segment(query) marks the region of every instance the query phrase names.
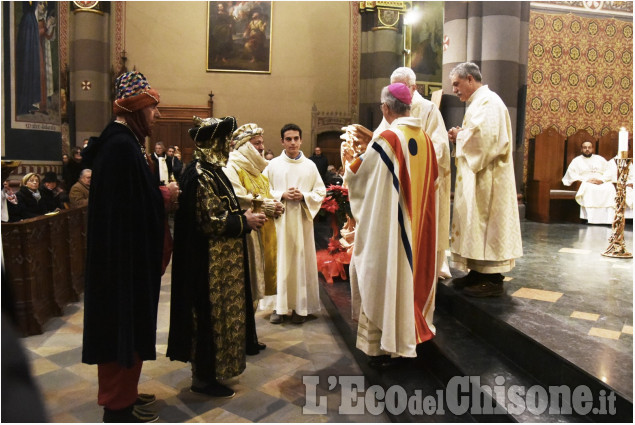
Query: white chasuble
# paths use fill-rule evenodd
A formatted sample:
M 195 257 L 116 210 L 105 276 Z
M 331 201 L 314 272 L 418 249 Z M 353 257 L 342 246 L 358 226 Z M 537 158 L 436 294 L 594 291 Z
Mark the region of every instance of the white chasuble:
M 438 167 L 438 179 L 437 188 L 438 198 L 437 202 L 438 212 L 437 216 L 438 224 L 437 252 L 438 264 L 437 269 L 440 277 L 451 277 L 445 252 L 449 247 L 450 205 L 451 183 L 451 165 L 449 141 L 447 131 L 441 113 L 434 103 L 422 97 L 419 92 L 415 91 L 412 100 L 410 116 L 421 120 L 421 127 L 431 139 L 434 146 Z M 390 126 L 384 118 L 374 133 L 375 138 Z
M 430 138 L 421 130 L 419 118 L 401 117 L 392 122 L 391 127 L 370 143 L 365 153 L 346 168 L 345 181 L 348 186 L 351 211 L 357 223 L 354 249 L 350 270 L 354 312 L 360 308 L 357 347 L 369 355 L 390 354 L 395 356 L 416 357 L 416 344 L 432 339 L 436 330 L 432 323 L 436 283 L 436 237 L 437 231 L 435 182 L 438 174 L 435 152 Z
M 513 161 L 512 128 L 508 110 L 498 95 L 490 90 L 487 85 L 483 85 L 474 92 L 469 100 L 461 131 L 457 135 L 455 156 L 456 172 L 454 206 L 450 240 L 453 266 L 463 270 L 470 268 L 483 273 L 501 273 L 509 271 L 514 267 L 514 259 L 523 255 Z

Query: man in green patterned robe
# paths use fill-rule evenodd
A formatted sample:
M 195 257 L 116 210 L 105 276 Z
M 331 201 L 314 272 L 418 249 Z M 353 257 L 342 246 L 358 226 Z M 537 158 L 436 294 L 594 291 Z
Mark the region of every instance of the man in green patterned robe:
M 253 321 L 253 308 L 248 280 L 245 244 L 245 235 L 253 229 L 259 229 L 266 221 L 265 215 L 241 210 L 231 184 L 223 172 L 229 153 L 229 137 L 236 128 L 235 118 L 210 119 L 195 118 L 196 126 L 189 131 L 196 145 L 195 158 L 184 171 L 180 181 L 181 194 L 179 198 L 180 207 L 175 216 L 175 227 L 172 275 L 170 327 L 167 356 L 173 360 L 192 362 L 192 391 L 216 397 L 233 398 L 234 391 L 218 382 L 241 374 L 245 370 L 246 340 L 256 330 Z

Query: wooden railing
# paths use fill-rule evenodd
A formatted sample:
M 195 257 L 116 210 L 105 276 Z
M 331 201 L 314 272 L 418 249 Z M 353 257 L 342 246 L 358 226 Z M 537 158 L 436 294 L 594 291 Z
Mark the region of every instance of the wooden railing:
M 19 328 L 23 335 L 41 334 L 43 325 L 53 316 L 61 316 L 64 308 L 68 303 L 77 301 L 84 288 L 84 276 L 86 245 L 86 225 L 87 207 L 59 211 L 56 215 L 41 216 L 15 223 L 2 223 L 2 240 L 5 265 L 8 281 L 13 297 L 16 316 Z

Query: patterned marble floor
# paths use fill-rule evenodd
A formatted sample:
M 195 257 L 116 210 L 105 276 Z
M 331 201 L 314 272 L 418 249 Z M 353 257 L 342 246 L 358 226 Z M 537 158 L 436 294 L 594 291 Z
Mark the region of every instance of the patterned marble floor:
M 144 363 L 139 388 L 140 392 L 155 393 L 159 401 L 152 406 L 162 422 L 388 422 L 386 415 L 342 415 L 337 412 L 340 402 L 339 386 L 329 391 L 327 385 L 328 375 L 362 375 L 361 371 L 328 316 L 324 308 L 301 326 L 286 322 L 281 325 L 273 325 L 268 322 L 269 313 L 259 312 L 256 319 L 260 341 L 268 347 L 258 355 L 247 357 L 247 369 L 242 375 L 227 382 L 237 392 L 233 399 L 218 400 L 189 392 L 191 373 L 189 364 L 169 361 L 165 356 L 169 324 L 170 268 L 162 280 L 158 320 L 157 360 Z M 46 325 L 44 334 L 21 339 L 31 363 L 32 371 L 42 392 L 50 422 L 101 422 L 103 411 L 97 404 L 97 367 L 81 363 L 82 328 L 83 324 L 83 302 L 68 305 L 62 317 L 51 319 Z M 320 376 L 320 383 L 317 387 L 317 396 L 327 396 L 327 414 L 302 414 L 305 403 L 305 388 L 303 376 Z
M 544 224 L 528 221 L 521 221 L 524 254 L 512 272 L 506 274 L 506 297 L 470 300 L 475 304 L 505 321 L 512 326 L 613 387 L 631 400 L 633 393 L 632 376 L 633 354 L 633 259 L 605 257 L 601 255 L 606 249 L 611 232 L 611 226 L 567 223 Z M 629 220 L 624 233 L 626 247 L 633 252 L 633 226 Z

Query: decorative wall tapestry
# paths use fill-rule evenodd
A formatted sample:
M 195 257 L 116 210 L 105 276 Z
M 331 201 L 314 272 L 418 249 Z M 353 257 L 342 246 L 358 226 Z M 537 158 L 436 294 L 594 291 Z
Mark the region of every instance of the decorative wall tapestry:
M 272 1 L 226 1 L 216 2 L 208 2 L 208 32 L 207 55 L 207 71 L 271 73 L 271 67 Z
M 580 129 L 585 129 L 593 136 L 598 138 L 610 131 L 625 127 L 632 132 L 633 100 L 633 26 L 630 22 L 613 19 L 586 18 L 569 14 L 549 14 L 532 11 L 530 17 L 527 98 L 526 113 L 526 141 L 552 125 L 561 133 L 568 136 Z
M 51 131 L 59 132 L 61 127 L 60 110 L 59 53 L 58 30 L 57 26 L 59 13 L 58 2 L 11 2 L 11 73 L 12 105 L 11 124 L 12 128 Z

